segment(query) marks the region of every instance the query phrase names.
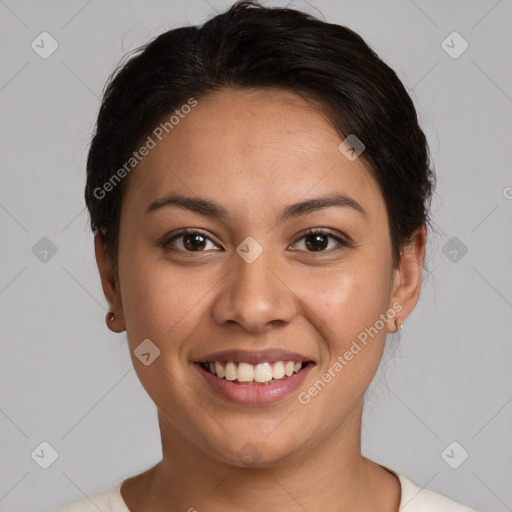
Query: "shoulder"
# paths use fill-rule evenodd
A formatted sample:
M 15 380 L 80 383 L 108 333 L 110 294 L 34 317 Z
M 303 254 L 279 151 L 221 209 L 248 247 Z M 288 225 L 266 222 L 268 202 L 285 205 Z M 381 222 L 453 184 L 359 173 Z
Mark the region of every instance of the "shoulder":
M 103 512 L 130 512 L 123 500 L 120 493 L 120 489 L 122 482 L 121 480 L 110 489 L 95 493 L 83 499 L 68 504 L 52 512 L 98 512 L 99 509 Z
M 478 512 L 473 509 L 429 489 L 419 487 L 412 481 L 404 475 L 399 472 L 386 468 L 393 473 L 399 478 L 401 484 L 402 492 L 399 511 L 410 512 Z

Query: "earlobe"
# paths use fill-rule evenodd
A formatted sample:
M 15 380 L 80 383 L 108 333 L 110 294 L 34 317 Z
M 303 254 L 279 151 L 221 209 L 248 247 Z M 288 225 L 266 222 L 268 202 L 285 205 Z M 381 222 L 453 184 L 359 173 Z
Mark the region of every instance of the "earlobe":
M 124 327 L 120 328 L 117 323 L 115 313 L 109 311 L 106 315 L 105 320 L 107 326 L 112 332 L 119 333 L 123 332 L 125 329 Z
M 397 304 L 401 306 L 400 310 L 396 315 L 392 323 L 395 328 L 389 332 L 397 332 L 395 320 L 402 324 L 412 311 L 418 302 L 421 289 L 422 274 L 426 243 L 426 231 L 424 227 L 416 229 L 409 244 L 401 251 L 401 260 L 398 269 L 394 269 L 394 279 L 390 307 Z
M 94 241 L 95 245 L 95 254 L 103 291 L 109 305 L 109 311 L 105 318 L 108 328 L 114 332 L 122 332 L 125 330 L 123 312 L 119 286 L 116 274 L 113 268 L 111 260 L 107 253 L 104 239 L 100 233 L 96 233 Z

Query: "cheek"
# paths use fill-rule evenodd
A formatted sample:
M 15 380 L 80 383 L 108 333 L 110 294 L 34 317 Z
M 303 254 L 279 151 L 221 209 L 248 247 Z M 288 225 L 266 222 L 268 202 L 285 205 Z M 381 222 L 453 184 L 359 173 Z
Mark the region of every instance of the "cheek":
M 388 300 L 390 273 L 386 266 L 378 262 L 361 262 L 356 264 L 344 265 L 325 273 L 321 280 L 316 280 L 304 282 L 304 296 L 307 297 L 308 305 L 314 309 L 325 321 L 341 327 L 350 325 L 364 327 L 366 322 L 375 318 L 386 311 L 388 304 Z
M 150 250 L 143 248 L 134 248 L 128 252 L 129 258 L 120 259 L 120 273 L 122 297 L 127 333 L 131 345 L 136 344 L 146 338 L 152 339 L 160 346 L 165 339 L 174 338 L 191 322 L 198 305 L 208 289 L 212 287 L 202 279 L 197 279 L 197 272 L 191 268 L 173 266 L 160 255 L 156 259 L 154 247 Z
M 329 353 L 328 358 L 332 361 L 350 349 L 353 341 L 357 341 L 362 349 L 356 358 L 364 365 L 377 363 L 381 355 L 387 332 L 387 323 L 380 320 L 380 315 L 385 314 L 389 307 L 389 285 L 390 273 L 386 262 L 375 258 L 357 256 L 350 261 L 322 275 L 321 279 L 307 279 L 301 281 L 301 292 L 307 306 L 305 315 L 310 315 L 309 319 L 326 341 L 326 348 Z M 355 346 L 354 351 L 359 350 Z

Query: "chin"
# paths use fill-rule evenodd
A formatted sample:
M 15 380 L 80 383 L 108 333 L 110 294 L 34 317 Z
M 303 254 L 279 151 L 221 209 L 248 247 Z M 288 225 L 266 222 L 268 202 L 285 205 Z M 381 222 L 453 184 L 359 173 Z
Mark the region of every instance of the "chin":
M 210 453 L 213 450 L 212 456 L 227 464 L 243 468 L 270 468 L 278 466 L 291 456 L 301 449 L 301 442 L 292 447 L 288 438 L 287 442 L 279 439 L 270 440 L 265 438 L 268 436 L 264 434 L 260 437 L 254 436 L 233 436 L 233 439 L 229 436 L 224 440 L 227 441 L 226 446 L 214 446 L 210 438 L 208 445 Z

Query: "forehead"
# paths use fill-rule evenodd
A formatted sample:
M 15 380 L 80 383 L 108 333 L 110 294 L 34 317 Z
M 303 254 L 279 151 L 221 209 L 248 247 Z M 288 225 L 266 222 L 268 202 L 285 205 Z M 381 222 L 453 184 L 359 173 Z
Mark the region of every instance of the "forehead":
M 385 215 L 385 206 L 377 184 L 369 172 L 363 159 L 349 160 L 339 149 L 341 138 L 318 105 L 290 92 L 272 89 L 251 91 L 238 89 L 224 89 L 197 100 L 197 105 L 181 116 L 176 124 L 159 140 L 153 137 L 156 143 L 133 172 L 124 201 L 141 208 L 172 191 L 212 198 L 236 211 L 270 211 L 297 200 L 338 192 L 355 197 L 371 215 Z

